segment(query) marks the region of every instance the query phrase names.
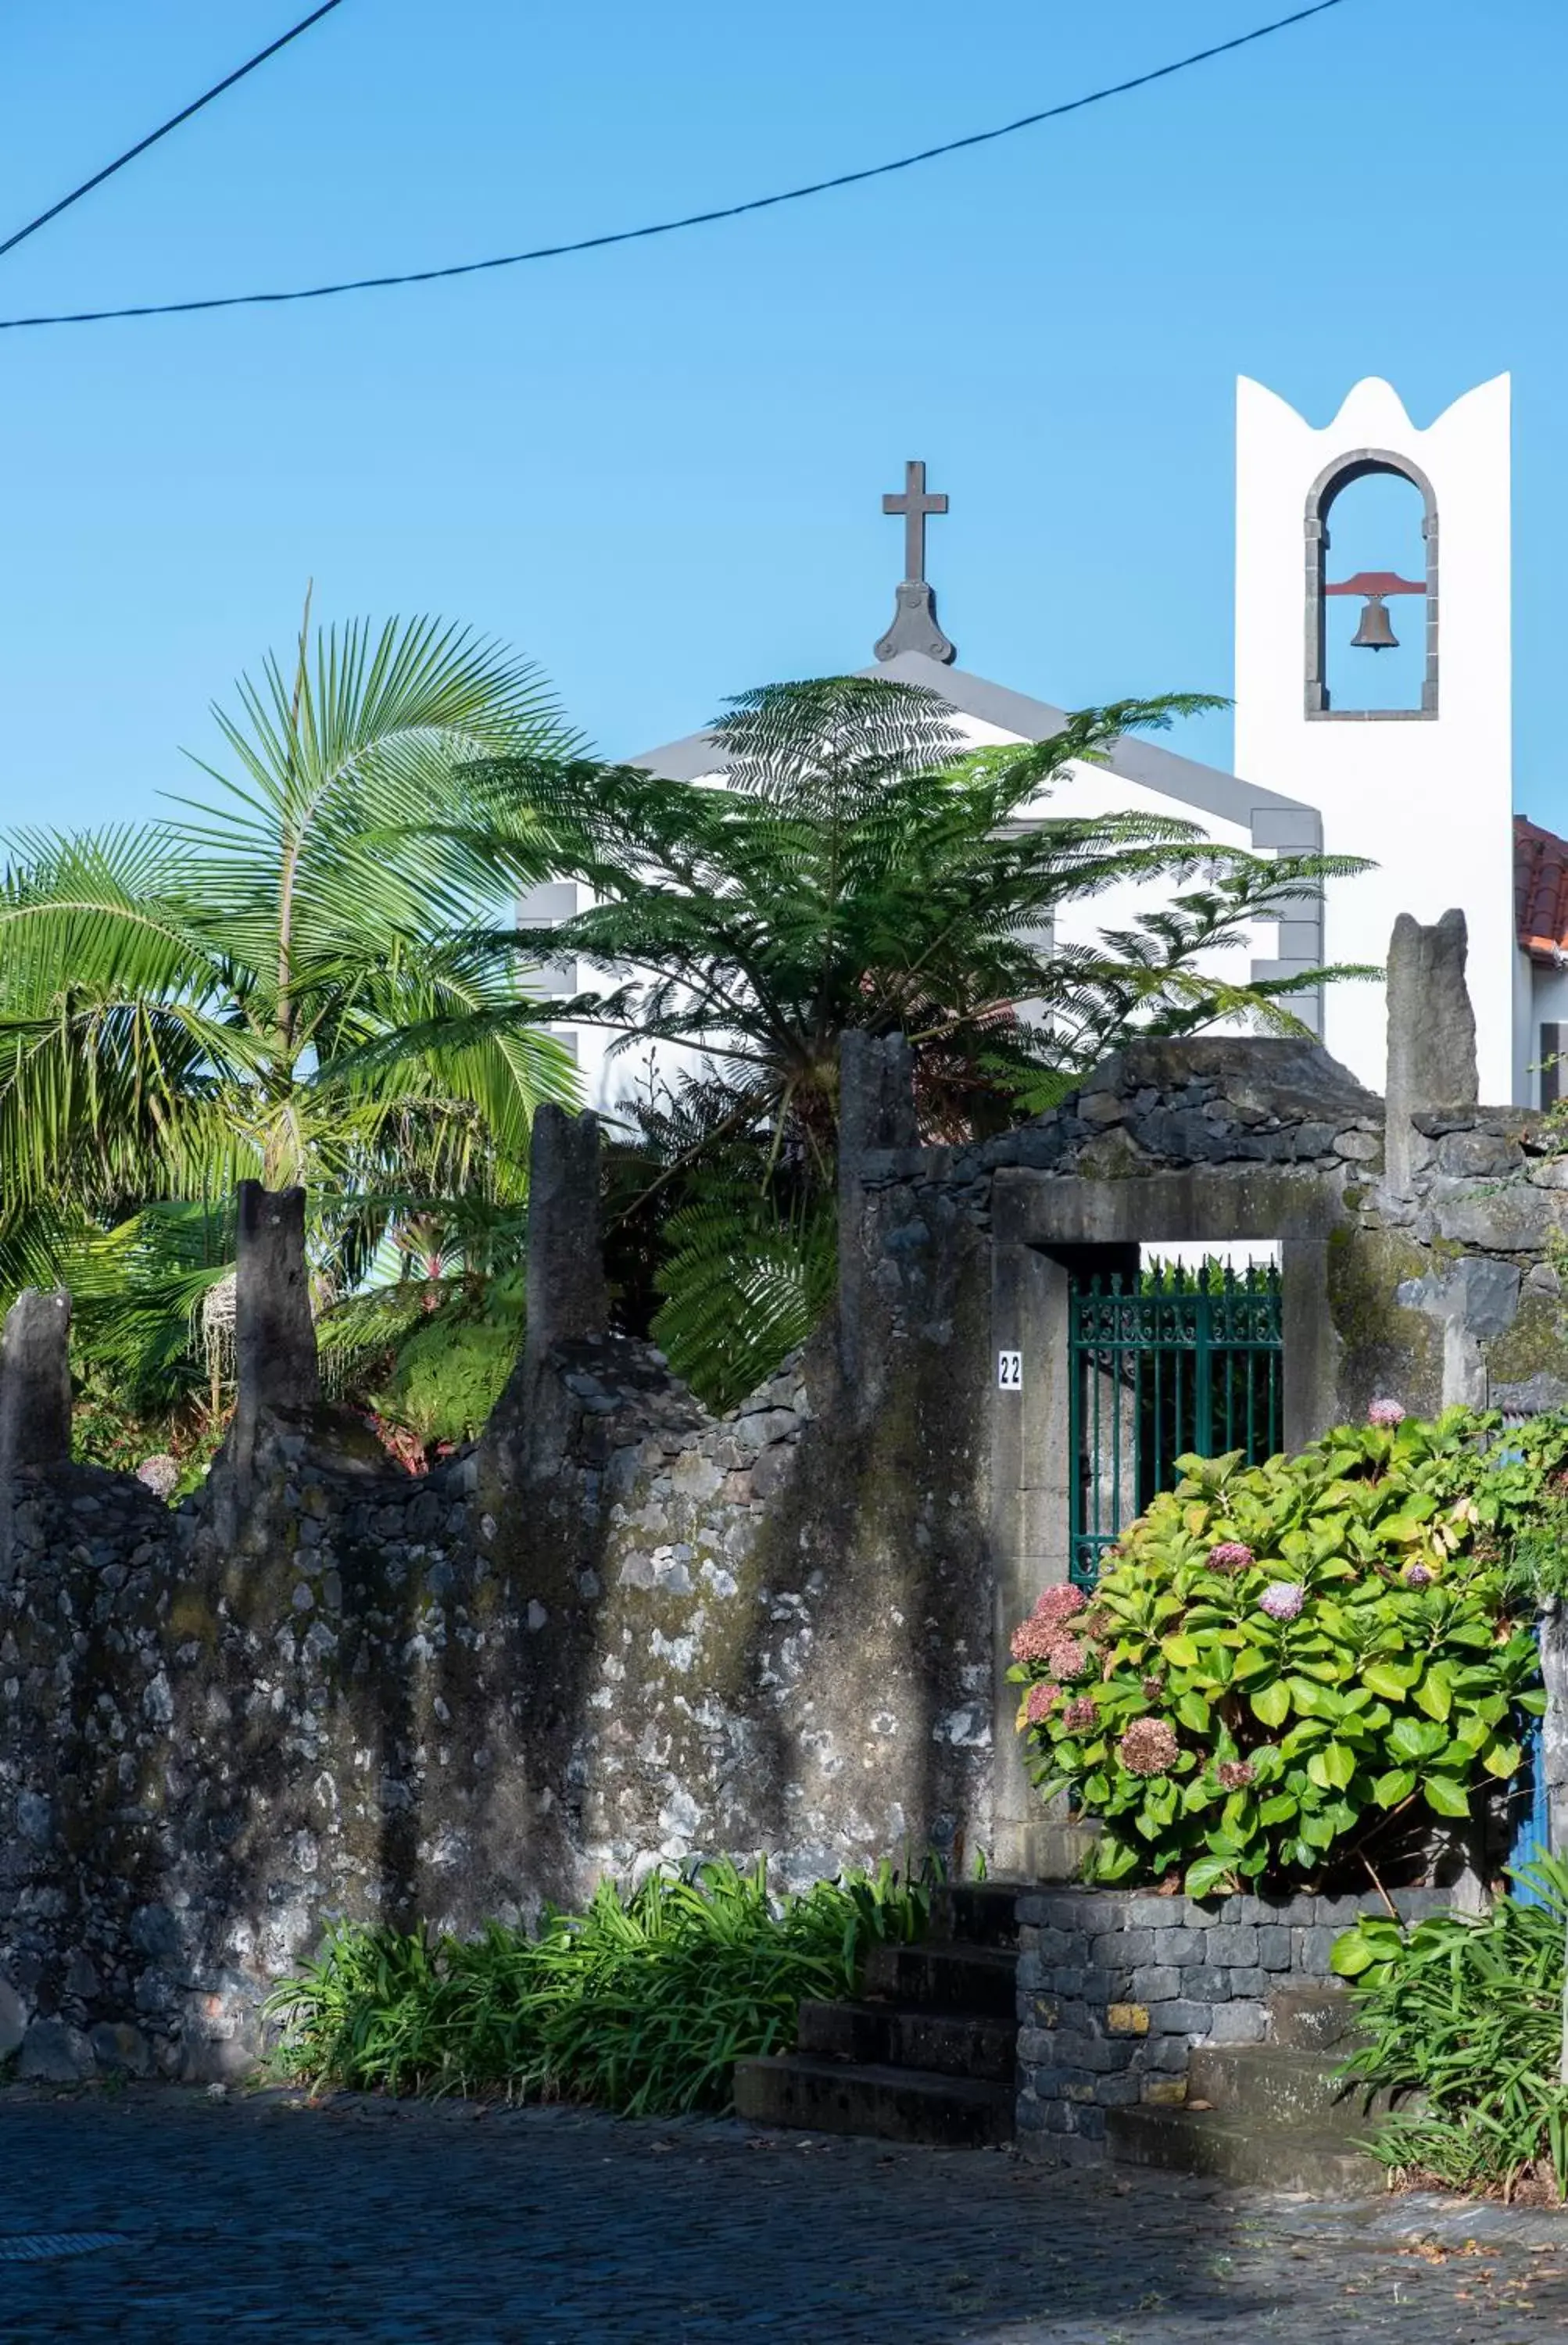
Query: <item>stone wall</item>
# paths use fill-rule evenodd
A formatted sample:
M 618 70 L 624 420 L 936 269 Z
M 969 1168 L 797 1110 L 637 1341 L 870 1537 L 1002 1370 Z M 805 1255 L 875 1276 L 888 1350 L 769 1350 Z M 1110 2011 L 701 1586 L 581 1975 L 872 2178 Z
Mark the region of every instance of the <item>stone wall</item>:
M 933 1844 L 956 1863 L 984 1849 L 994 1869 L 1057 1874 L 1073 1861 L 1072 1833 L 1044 1826 L 1016 1753 L 1006 1639 L 1043 1585 L 1066 1573 L 1065 1315 L 1071 1277 L 1175 1238 L 1279 1237 L 1285 1253 L 1287 1440 L 1305 1439 L 1384 1391 L 1418 1408 L 1490 1396 L 1518 1408 L 1568 1396 L 1568 1355 L 1555 1254 L 1568 1220 L 1568 1181 L 1555 1126 L 1474 1102 L 1462 1047 L 1404 1051 L 1394 1154 L 1381 1103 L 1308 1042 L 1213 1040 L 1134 1045 L 1046 1117 L 972 1149 L 915 1148 L 909 1046 L 852 1038 L 842 1066 L 840 1310 L 803 1355 L 725 1418 L 702 1410 L 652 1348 L 611 1333 L 598 1248 L 596 1126 L 547 1110 L 537 1122 L 526 1350 L 481 1443 L 426 1481 L 395 1472 L 361 1427 L 318 1400 L 297 1200 L 247 1193 L 240 1216 L 237 1425 L 203 1491 L 171 1514 L 133 1481 L 71 1467 L 64 1447 L 65 1298 L 23 1298 L 0 1352 L 0 2051 L 23 2029 L 28 2059 L 75 2071 L 94 2059 L 200 2076 L 251 2056 L 260 1999 L 341 1914 L 471 1928 L 667 1858 L 768 1853 L 784 1883 Z M 1452 932 L 1418 931 L 1390 1002 L 1415 1018 L 1435 967 L 1453 994 Z M 1000 1345 L 1022 1350 L 1023 1388 L 997 1389 Z
M 1240 1894 L 1205 1903 L 1145 1892 L 1043 1889 L 1019 1897 L 1019 2143 L 1025 2155 L 1054 2161 L 1093 2162 L 1105 2155 L 1106 2110 L 1133 2104 L 1184 2102 L 1189 2051 L 1201 2044 L 1258 2045 L 1270 2040 L 1270 1999 L 1285 1989 L 1328 1985 L 1332 1940 L 1362 1912 L 1387 1912 L 1381 1899 L 1301 1895 L 1287 1900 Z M 1400 1918 L 1415 1922 L 1450 1903 L 1448 1892 L 1417 1889 L 1392 1893 Z

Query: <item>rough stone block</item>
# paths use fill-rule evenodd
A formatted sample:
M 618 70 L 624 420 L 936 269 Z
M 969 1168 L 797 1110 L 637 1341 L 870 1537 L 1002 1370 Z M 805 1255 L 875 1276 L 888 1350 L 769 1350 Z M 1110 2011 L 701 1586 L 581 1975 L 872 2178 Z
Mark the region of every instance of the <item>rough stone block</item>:
M 1132 1975 L 1132 1997 L 1141 2004 L 1152 2004 L 1175 1999 L 1183 1990 L 1183 1973 L 1173 1965 L 1152 1965 L 1135 1969 Z
M 1294 1929 L 1292 1933 L 1293 1970 L 1311 1978 L 1328 1978 L 1330 1974 L 1330 1957 L 1333 1943 L 1339 1933 L 1336 1929 L 1319 1926 Z
M 1108 2034 L 1118 2036 L 1146 2035 L 1150 2026 L 1150 2012 L 1142 2002 L 1111 2004 L 1106 2010 L 1105 2022 Z
M 1162 1928 L 1155 1934 L 1155 1959 L 1160 1963 L 1181 1966 L 1202 1963 L 1207 1959 L 1207 1931 L 1183 1927 Z
M 1266 2012 L 1256 2003 L 1236 2001 L 1217 2007 L 1214 2010 L 1209 2039 L 1214 2044 L 1251 2045 L 1263 2043 L 1267 2033 Z
M 1179 1993 L 1189 2000 L 1212 2003 L 1228 2000 L 1232 1992 L 1232 1970 L 1227 1966 L 1207 1964 L 1183 1966 Z
M 93 2048 L 86 2034 L 59 2018 L 36 2019 L 28 2027 L 20 2050 L 17 2073 L 20 2079 L 56 2083 L 76 2083 L 93 2076 L 95 2066 Z
M 1268 1972 L 1287 1971 L 1292 1964 L 1290 1928 L 1282 1924 L 1264 1924 L 1258 1928 L 1258 1960 L 1260 1967 Z
M 1222 1924 L 1210 1932 L 1207 1957 L 1211 1964 L 1217 1965 L 1256 1967 L 1258 1960 L 1257 1931 L 1254 1925 Z
M 1212 2025 L 1215 2009 L 1209 2003 L 1183 1998 L 1156 2006 L 1154 2012 L 1156 2023 L 1162 2033 L 1185 2038 L 1207 2036 Z
M 1098 2078 L 1095 2091 L 1095 2100 L 1100 2107 L 1135 2106 L 1142 2099 L 1144 2079 L 1137 2074 L 1131 2071 Z
M 1095 1965 L 1108 1969 L 1132 1968 L 1156 1960 L 1155 1933 L 1147 1929 L 1128 1928 L 1097 1934 L 1092 1942 L 1091 1959 Z
M 1024 2026 L 1020 2028 L 1016 2043 L 1016 2056 L 1022 2066 L 1053 2066 L 1056 2061 L 1056 2030 Z
M 1141 2097 L 1144 2103 L 1155 2106 L 1180 2106 L 1186 2102 L 1187 2088 L 1186 2076 L 1166 2076 L 1149 2074 L 1141 2080 Z

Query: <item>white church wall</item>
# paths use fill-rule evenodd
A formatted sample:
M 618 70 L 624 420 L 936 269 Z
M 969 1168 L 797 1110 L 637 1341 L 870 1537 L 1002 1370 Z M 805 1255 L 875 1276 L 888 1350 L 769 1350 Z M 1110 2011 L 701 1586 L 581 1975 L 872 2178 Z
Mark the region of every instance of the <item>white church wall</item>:
M 1542 1101 L 1543 1024 L 1568 1026 L 1568 969 L 1533 962 L 1522 951 L 1516 956 L 1524 981 L 1524 1000 L 1519 1025 L 1519 1057 L 1521 1063 L 1521 1088 L 1519 1096 L 1522 1103 L 1539 1107 Z M 1558 1097 L 1568 1095 L 1568 1067 L 1560 1065 L 1556 1070 L 1555 1089 Z
M 1266 387 L 1244 378 L 1238 382 L 1236 640 L 1236 771 L 1250 781 L 1321 808 L 1327 851 L 1368 855 L 1379 869 L 1328 889 L 1325 950 L 1328 960 L 1383 963 L 1393 921 L 1401 910 L 1431 922 L 1453 904 L 1466 911 L 1483 1098 L 1502 1101 L 1521 1095 L 1515 1027 L 1512 811 L 1509 379 L 1504 375 L 1464 395 L 1423 430 L 1412 425 L 1392 387 L 1373 378 L 1356 385 L 1331 422 L 1317 430 Z M 1336 461 L 1374 452 L 1407 461 L 1431 482 L 1437 509 L 1439 563 L 1436 714 L 1356 716 L 1342 691 L 1328 713 L 1308 715 L 1304 638 L 1308 631 L 1305 527 L 1308 493 Z M 1381 986 L 1329 988 L 1324 1036 L 1329 1050 L 1374 1089 L 1382 1083 L 1384 1010 Z M 1420 624 L 1420 596 L 1393 606 L 1402 629 Z M 1326 574 L 1339 577 L 1331 547 Z

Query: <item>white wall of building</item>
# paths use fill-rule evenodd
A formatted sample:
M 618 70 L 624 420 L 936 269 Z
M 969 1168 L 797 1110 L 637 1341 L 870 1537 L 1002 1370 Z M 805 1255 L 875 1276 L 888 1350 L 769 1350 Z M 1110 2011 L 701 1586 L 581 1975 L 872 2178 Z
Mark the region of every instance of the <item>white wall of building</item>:
M 1324 956 L 1330 961 L 1383 962 L 1394 919 L 1403 910 L 1428 923 L 1456 904 L 1466 912 L 1483 1099 L 1502 1102 L 1521 1096 L 1521 1053 L 1516 1050 L 1512 811 L 1510 383 L 1502 375 L 1464 395 L 1424 430 L 1413 426 L 1393 388 L 1377 378 L 1359 382 L 1330 423 L 1318 430 L 1259 382 L 1238 381 L 1236 630 L 1236 773 L 1322 809 L 1326 851 L 1369 855 L 1380 868 L 1329 888 Z M 1310 489 L 1332 462 L 1371 449 L 1411 461 L 1432 483 L 1440 528 L 1438 714 L 1369 720 L 1306 713 L 1305 514 Z M 1381 985 L 1329 988 L 1324 1036 L 1329 1049 L 1372 1089 L 1383 1085 L 1385 1013 Z M 1330 551 L 1326 574 L 1341 575 Z

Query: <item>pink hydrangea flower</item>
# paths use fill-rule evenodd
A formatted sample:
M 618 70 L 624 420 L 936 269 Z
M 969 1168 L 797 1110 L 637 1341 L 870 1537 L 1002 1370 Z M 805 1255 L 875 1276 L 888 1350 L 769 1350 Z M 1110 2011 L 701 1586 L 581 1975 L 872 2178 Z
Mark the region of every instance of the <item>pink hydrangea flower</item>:
M 1225 1790 L 1232 1792 L 1245 1788 L 1254 1782 L 1256 1771 L 1252 1762 L 1244 1761 L 1220 1761 L 1216 1771 L 1220 1784 Z
M 1238 1541 L 1227 1541 L 1217 1544 L 1209 1552 L 1208 1562 L 1210 1568 L 1221 1572 L 1237 1572 L 1249 1568 L 1255 1560 L 1253 1550 L 1245 1543 Z
M 1048 1587 L 1037 1599 L 1033 1617 L 1036 1619 L 1058 1625 L 1084 1610 L 1087 1599 L 1083 1590 L 1069 1583 L 1058 1583 Z
M 1304 1599 L 1304 1589 L 1298 1583 L 1273 1582 L 1264 1589 L 1259 1599 L 1260 1609 L 1275 1621 L 1284 1623 L 1296 1619 L 1301 1614 Z
M 1049 1650 L 1047 1663 L 1054 1676 L 1063 1681 L 1072 1681 L 1083 1677 L 1088 1665 L 1089 1654 L 1086 1646 L 1078 1639 L 1058 1635 Z
M 1063 1713 L 1063 1723 L 1068 1731 L 1075 1734 L 1084 1732 L 1095 1727 L 1098 1715 L 1097 1706 L 1089 1696 L 1079 1696 L 1070 1700 Z
M 1406 1567 L 1403 1576 L 1407 1587 L 1417 1591 L 1424 1590 L 1432 1584 L 1434 1575 L 1429 1567 L 1418 1561 L 1413 1561 Z
M 1142 1681 L 1142 1690 L 1145 1699 L 1152 1700 L 1158 1699 L 1163 1691 L 1162 1680 L 1156 1676 L 1151 1675 L 1144 1678 Z
M 1029 1725 L 1039 1725 L 1044 1722 L 1061 1690 L 1060 1687 L 1052 1683 L 1037 1682 L 1030 1688 L 1025 1705 L 1025 1719 Z
M 1053 1646 L 1061 1641 L 1061 1631 L 1056 1624 L 1031 1618 L 1021 1624 L 1011 1639 L 1011 1650 L 1013 1659 L 1022 1663 L 1047 1660 Z
M 1407 1413 L 1402 1405 L 1391 1397 L 1377 1397 L 1372 1400 L 1368 1410 L 1369 1420 L 1373 1426 L 1386 1429 L 1393 1429 L 1403 1421 Z
M 1175 1732 L 1166 1721 L 1152 1718 L 1135 1719 L 1123 1734 L 1118 1746 L 1118 1755 L 1127 1772 L 1149 1778 L 1167 1772 L 1180 1753 Z

